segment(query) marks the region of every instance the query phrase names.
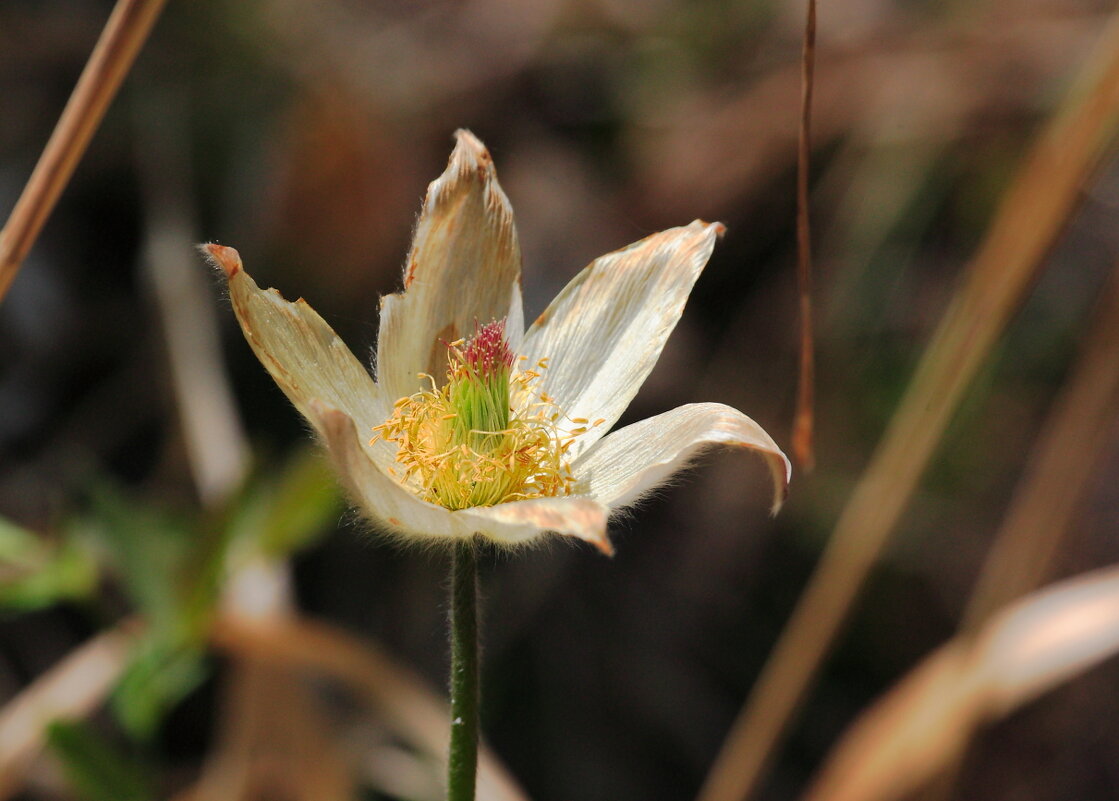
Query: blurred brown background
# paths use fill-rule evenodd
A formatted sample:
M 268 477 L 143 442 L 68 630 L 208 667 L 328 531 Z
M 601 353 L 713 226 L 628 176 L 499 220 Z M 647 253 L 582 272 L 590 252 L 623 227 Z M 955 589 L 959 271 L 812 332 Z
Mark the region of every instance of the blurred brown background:
M 170 381 L 159 313 L 141 263 L 153 224 L 179 232 L 186 259 L 195 240 L 235 245 L 259 282 L 307 299 L 359 355 L 375 344 L 377 296 L 398 290 L 401 266 L 425 186 L 442 171 L 456 127 L 470 127 L 489 147 L 518 219 L 528 320 L 589 260 L 662 228 L 705 217 L 729 226 L 662 358 L 622 424 L 695 400 L 738 406 L 787 446 L 796 382 L 795 165 L 803 4 L 778 0 L 480 0 L 410 3 L 345 0 L 172 0 L 0 312 L 0 514 L 42 532 L 84 505 L 90 485 L 109 478 L 154 503 L 182 510 L 196 505 Z M 615 526 L 616 558 L 560 543 L 513 557 L 494 555 L 486 565 L 484 729 L 493 747 L 536 801 L 692 798 L 790 610 L 1021 156 L 1114 11 L 1112 4 L 1087 0 L 947 2 L 860 0 L 820 5 L 812 188 L 818 286 L 818 468 L 811 477 L 795 474 L 787 509 L 769 520 L 765 468 L 752 457 L 719 453 Z M 760 796 L 792 798 L 857 711 L 954 631 L 973 579 L 1119 250 L 1119 170 L 1106 163 L 1038 284 L 960 413 Z M 964 767 L 960 799 L 1109 799 L 1119 787 L 1119 667 L 1107 664 L 983 734 Z M 445 677 L 444 559 L 370 538 L 341 513 L 336 530 L 295 558 L 300 607 L 376 640 L 439 688 Z M 14 204 L 112 5 L 90 0 L 3 0 L 0 12 L 0 207 Z M 120 599 L 0 616 L 0 699 L 10 695 L 127 607 Z M 211 279 L 233 390 L 259 464 L 308 440 L 304 426 L 251 354 Z M 211 744 L 224 662 L 214 657 L 211 674 L 170 713 L 151 748 L 171 790 L 187 779 Z M 1118 561 L 1119 451 L 1111 446 L 1058 567 L 1062 576 Z

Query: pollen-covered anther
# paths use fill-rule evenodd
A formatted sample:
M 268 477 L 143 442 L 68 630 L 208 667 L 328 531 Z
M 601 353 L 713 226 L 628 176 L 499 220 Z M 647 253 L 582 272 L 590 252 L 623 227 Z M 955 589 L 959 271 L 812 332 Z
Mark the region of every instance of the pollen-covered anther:
M 446 383 L 439 388 L 432 379 L 432 388 L 396 401 L 391 419 L 376 427 L 372 443 L 381 438 L 397 445 L 396 459 L 404 468 L 404 480 L 426 500 L 454 510 L 540 497 L 570 495 L 574 481 L 566 454 L 579 431 L 561 431 L 556 422 L 563 417 L 545 394 L 533 387 L 541 374 L 535 370 L 514 371 L 517 360 L 505 338 L 503 320 L 478 326 L 470 339 L 448 343 L 448 370 Z M 541 360 L 536 366 L 543 370 L 547 360 Z

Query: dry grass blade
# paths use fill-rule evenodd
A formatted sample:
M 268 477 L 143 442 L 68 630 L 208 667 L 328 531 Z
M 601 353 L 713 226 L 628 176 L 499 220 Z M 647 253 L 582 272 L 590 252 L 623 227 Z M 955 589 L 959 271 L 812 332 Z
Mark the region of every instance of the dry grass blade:
M 4 298 L 14 278 L 75 168 L 164 5 L 165 0 L 119 0 L 116 5 L 42 155 L 0 235 L 0 302 Z
M 328 626 L 304 621 L 280 620 L 254 624 L 235 617 L 224 617 L 214 629 L 213 640 L 217 646 L 238 656 L 266 660 L 272 664 L 326 675 L 347 685 L 370 707 L 376 710 L 397 735 L 410 744 L 445 764 L 449 723 L 447 704 L 426 688 L 420 680 L 372 647 Z M 526 801 L 526 795 L 488 749 L 480 748 L 478 772 L 478 798 L 484 801 Z
M 929 657 L 858 720 L 843 738 L 805 801 L 887 801 L 914 790 L 952 757 L 975 726 L 1004 715 L 1119 651 L 1119 568 L 1113 567 L 1067 581 L 1028 597 L 994 617 L 974 639 L 962 634 Z
M 289 668 L 251 654 L 234 654 L 224 684 L 215 744 L 205 760 L 198 781 L 174 797 L 174 801 L 252 801 L 256 799 L 286 798 L 292 801 L 349 801 L 355 794 L 355 774 L 337 742 L 331 736 L 331 726 L 309 687 Z M 291 578 L 286 565 L 258 558 L 245 564 L 229 577 L 222 600 L 227 615 L 256 621 L 258 625 L 284 625 L 292 613 Z
M 444 801 L 443 777 L 434 776 L 424 755 L 384 741 L 374 732 L 370 737 L 351 743 L 352 757 L 362 771 L 361 778 L 366 785 L 389 797 L 407 799 L 411 801 Z
M 1042 584 L 1052 560 L 1070 528 L 1098 462 L 1111 440 L 1103 435 L 1115 421 L 1119 405 L 1119 272 L 1117 268 L 1081 355 L 1046 424 L 1029 469 L 993 545 L 965 615 L 965 631 L 979 626 L 994 610 Z
M 1079 191 L 1112 138 L 1119 118 L 1119 23 L 1111 22 L 1063 107 L 1035 144 L 925 354 L 887 433 L 845 508 L 820 563 L 731 732 L 700 796 L 701 801 L 737 801 L 750 794 L 848 613 L 865 578 L 878 557 L 969 384 L 1024 295 L 1075 206 Z
M 87 714 L 102 702 L 124 668 L 135 635 L 126 624 L 102 633 L 74 651 L 12 699 L 0 711 L 0 799 L 7 798 L 18 791 L 25 771 L 44 745 L 46 727 L 57 719 L 77 719 Z
M 145 263 L 166 340 L 172 379 L 186 448 L 199 496 L 206 506 L 223 501 L 240 485 L 249 465 L 249 448 L 222 362 L 216 311 L 204 273 L 197 267 L 195 250 L 189 244 L 199 238 L 181 200 L 188 195 L 191 186 L 188 148 L 184 139 L 188 127 L 183 98 L 165 95 L 144 95 L 144 100 L 160 111 L 137 116 L 137 157 L 146 215 Z
M 218 743 L 205 765 L 200 781 L 187 792 L 176 796 L 176 801 L 249 801 L 253 799 L 285 798 L 294 801 L 348 801 L 356 797 L 354 774 L 343 755 L 332 740 L 327 722 L 309 688 L 288 671 L 254 659 L 241 659 L 233 666 L 227 688 Z
M 1052 561 L 1066 539 L 1100 459 L 1111 440 L 1102 435 L 1115 420 L 1119 399 L 1119 272 L 1117 268 L 1082 353 L 1043 430 L 1027 472 L 989 552 L 965 614 L 962 628 L 965 634 L 976 630 L 996 609 L 1041 585 Z M 931 788 L 926 798 L 948 798 L 968 742 L 962 740 L 960 758 L 947 765 L 937 785 Z
M 797 222 L 798 255 L 797 266 L 800 324 L 800 367 L 796 410 L 792 438 L 794 457 L 802 470 L 809 471 L 814 467 L 814 354 L 811 241 L 809 215 L 809 182 L 811 139 L 811 109 L 813 89 L 816 23 L 816 0 L 808 1 L 802 60 L 802 109 L 798 143 Z

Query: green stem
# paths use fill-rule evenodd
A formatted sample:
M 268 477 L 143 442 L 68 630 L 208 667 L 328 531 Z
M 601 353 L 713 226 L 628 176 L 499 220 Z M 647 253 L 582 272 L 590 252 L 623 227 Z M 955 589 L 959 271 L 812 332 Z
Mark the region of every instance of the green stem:
M 474 541 L 469 541 L 455 544 L 452 565 L 450 622 L 451 634 L 451 731 L 449 761 L 448 801 L 474 801 L 477 769 L 479 687 L 479 659 L 477 613 L 477 560 Z

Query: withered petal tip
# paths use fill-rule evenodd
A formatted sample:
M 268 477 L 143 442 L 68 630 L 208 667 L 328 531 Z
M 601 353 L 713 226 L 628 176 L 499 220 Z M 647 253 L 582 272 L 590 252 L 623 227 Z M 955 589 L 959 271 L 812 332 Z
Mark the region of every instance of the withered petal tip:
M 693 225 L 698 224 L 703 227 L 704 230 L 713 230 L 716 236 L 721 239 L 726 234 L 726 226 L 722 223 L 718 221 L 710 222 L 700 219 L 694 221 Z
M 205 243 L 198 246 L 200 251 L 209 262 L 223 271 L 227 279 L 233 278 L 242 268 L 242 262 L 238 251 L 234 248 L 214 243 Z
M 455 134 L 456 145 L 450 157 L 450 163 L 459 165 L 459 169 L 470 168 L 480 168 L 487 171 L 493 168 L 492 158 L 486 146 L 470 131 L 466 129 L 458 129 Z

